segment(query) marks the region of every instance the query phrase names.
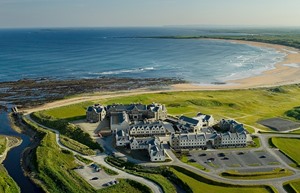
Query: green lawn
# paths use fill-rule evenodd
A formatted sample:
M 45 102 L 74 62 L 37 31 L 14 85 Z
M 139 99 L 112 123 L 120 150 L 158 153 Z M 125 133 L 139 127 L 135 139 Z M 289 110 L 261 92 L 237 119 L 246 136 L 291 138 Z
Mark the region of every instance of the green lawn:
M 174 186 L 170 181 L 160 174 L 154 174 L 144 173 L 138 172 L 137 174 L 150 180 L 155 182 L 160 185 L 161 185 L 162 189 L 163 189 L 164 193 L 176 193 L 176 190 Z
M 6 136 L 0 136 L 0 154 L 1 156 L 4 152 L 6 148 L 7 141 Z
M 261 146 L 260 139 L 259 138 L 255 136 L 256 137 L 252 137 L 253 140 L 255 144 L 253 147 L 258 148 Z
M 84 118 L 86 118 L 81 116 L 85 115 L 85 113 L 88 106 L 94 104 L 91 102 L 83 102 L 85 103 L 80 103 L 72 105 L 65 106 L 58 108 L 50 109 L 46 111 L 45 115 L 51 116 L 62 119 L 67 119 L 70 121 Z
M 94 103 L 108 104 L 117 103 L 128 103 L 139 102 L 147 104 L 149 103 L 156 102 L 166 104 L 169 114 L 180 116 L 179 115 L 195 116 L 197 112 L 200 112 L 213 115 L 217 119 L 229 117 L 241 122 L 247 124 L 263 129 L 268 130 L 267 128 L 255 122 L 259 120 L 275 117 L 286 117 L 285 112 L 299 105 L 300 97 L 300 89 L 298 85 L 290 85 L 288 86 L 281 86 L 279 90 L 278 87 L 272 89 L 270 88 L 253 89 L 220 91 L 201 91 L 179 92 L 165 92 L 153 94 L 141 94 L 124 97 L 117 97 L 109 99 L 104 99 L 100 101 L 94 101 Z M 85 107 L 92 103 L 90 102 L 86 102 L 44 111 L 43 114 L 50 115 L 55 118 L 64 119 L 74 119 L 85 116 Z
M 93 163 L 93 161 L 85 158 L 77 154 L 73 156 L 75 157 L 75 158 L 81 162 L 88 165 L 92 163 Z
M 276 137 L 272 138 L 272 143 L 283 152 L 293 160 L 294 160 L 298 167 L 299 165 L 300 167 L 300 151 L 296 148 L 294 147 L 299 147 L 300 145 L 300 139 L 284 138 L 283 138 Z
M 64 119 L 58 119 L 48 115 L 44 114 L 44 112 L 37 112 L 30 114 L 31 118 L 37 122 L 47 127 L 55 129 L 59 131 L 61 135 L 68 136 L 66 137 L 70 138 L 74 140 L 70 140 L 65 144 L 73 147 L 74 149 L 76 145 L 73 145 L 76 143 L 77 145 L 81 144 L 86 145 L 84 146 L 81 146 L 78 150 L 90 151 L 84 147 L 86 146 L 94 150 L 98 149 L 101 151 L 103 150 L 101 146 L 94 140 L 92 139 L 90 135 L 77 126 L 68 122 L 68 120 Z M 74 142 L 76 141 L 80 143 Z
M 230 170 L 225 172 L 222 172 L 220 175 L 226 178 L 236 179 L 247 180 L 252 179 L 254 180 L 261 179 L 278 178 L 286 176 L 289 176 L 293 174 L 291 171 L 279 168 L 277 168 L 272 171 L 268 172 L 263 172 L 245 173 L 240 173 L 234 170 Z
M 287 191 L 288 192 L 292 192 L 299 193 L 300 191 L 300 180 L 293 180 L 295 181 L 291 181 L 285 184 L 284 186 Z
M 6 170 L 3 165 L 0 164 L 0 193 L 19 193 L 20 191 L 19 187 L 18 186 L 15 182 L 8 174 Z
M 65 146 L 75 151 L 85 155 L 95 155 L 95 151 L 91 149 L 87 146 L 72 139 L 65 136 L 62 136 L 61 134 L 60 138 L 60 142 Z
M 210 193 L 217 193 L 215 192 L 222 193 L 241 193 L 239 192 L 248 193 L 254 193 L 252 192 L 259 193 L 270 193 L 270 188 L 264 187 L 241 187 L 232 185 L 228 185 L 224 184 L 217 185 L 218 182 L 212 182 L 214 181 L 208 182 L 210 181 L 206 179 L 207 183 L 198 179 L 194 178 L 194 175 L 188 175 L 180 171 L 179 172 L 177 168 L 172 168 L 171 170 L 182 180 L 190 186 L 194 193 L 203 193 L 201 192 Z M 204 179 L 201 177 L 200 177 L 200 178 Z
M 97 193 L 133 193 L 150 193 L 151 191 L 151 189 L 150 189 L 146 186 L 134 181 L 126 179 L 121 179 L 120 181 L 119 179 L 119 184 L 103 189 L 97 191 Z M 139 189 L 135 187 L 143 187 Z
M 53 193 L 70 192 L 81 192 L 83 193 L 94 192 L 94 189 L 85 181 L 76 174 L 72 169 L 77 166 L 74 157 L 71 152 L 63 151 L 57 146 L 54 133 L 47 132 L 44 138 L 41 143 L 37 148 L 36 153 L 36 163 L 37 175 L 39 179 L 43 182 L 45 188 L 49 192 Z

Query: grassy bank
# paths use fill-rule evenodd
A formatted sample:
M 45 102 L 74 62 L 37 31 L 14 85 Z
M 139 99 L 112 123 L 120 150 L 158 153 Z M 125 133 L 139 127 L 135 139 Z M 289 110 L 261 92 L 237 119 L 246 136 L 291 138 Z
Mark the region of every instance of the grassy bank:
M 27 124 L 31 129 L 35 130 L 42 139 L 40 144 L 33 152 L 33 157 L 32 162 L 33 166 L 34 178 L 41 183 L 39 183 L 45 191 L 53 193 L 75 193 L 79 192 L 84 193 L 94 193 L 115 192 L 122 192 L 125 190 L 129 192 L 139 193 L 142 192 L 148 192 L 149 188 L 137 182 L 130 180 L 120 180 L 120 183 L 107 189 L 100 190 L 96 190 L 92 187 L 73 170 L 79 165 L 76 163 L 74 155 L 69 151 L 60 149 L 56 143 L 55 134 L 39 127 L 35 124 L 26 119 L 23 119 L 23 122 Z
M 280 149 L 280 151 L 281 151 L 290 158 L 294 161 L 297 167 L 300 167 L 300 151 L 296 148 L 294 147 L 299 147 L 300 145 L 300 139 L 287 138 L 273 137 L 271 140 L 272 144 L 276 147 Z
M 86 146 L 92 150 L 94 150 L 98 149 L 101 151 L 103 151 L 102 147 L 95 141 L 91 138 L 89 134 L 83 131 L 78 127 L 75 125 L 68 122 L 67 120 L 63 119 L 58 119 L 47 115 L 42 112 L 38 112 L 31 114 L 31 118 L 37 122 L 50 128 L 52 128 L 58 130 L 61 134 L 66 136 L 69 138 L 78 142 L 77 145 L 80 143 L 84 145 L 79 145 L 77 149 L 74 144 L 70 142 L 75 142 L 70 140 L 69 139 L 68 144 L 65 139 L 65 142 L 69 145 L 73 147 L 70 149 L 83 150 L 89 155 L 88 151 L 90 151 L 84 146 Z
M 20 191 L 20 189 L 16 183 L 9 175 L 4 166 L 1 164 L 4 160 L 6 156 L 6 151 L 9 151 L 9 149 L 20 144 L 21 141 L 22 140 L 15 137 L 10 136 L 6 136 L 0 135 L 0 156 L 1 154 L 0 161 L 0 193 L 19 193 Z
M 291 171 L 285 169 L 277 168 L 272 171 L 268 172 L 261 172 L 245 173 L 241 173 L 234 170 L 232 170 L 224 172 L 221 173 L 221 176 L 226 178 L 235 179 L 247 180 L 252 179 L 254 180 L 261 179 L 280 178 L 280 177 L 289 176 L 293 174 Z
M 71 149 L 84 155 L 95 155 L 95 151 L 91 149 L 87 146 L 74 140 L 69 138 L 65 136 L 60 136 L 60 141 L 62 144 L 70 149 Z
M 131 193 L 151 193 L 151 189 L 144 185 L 135 181 L 127 179 L 120 179 L 118 185 L 113 186 L 103 189 L 97 191 L 97 193 L 118 193 L 122 192 Z M 139 189 L 135 188 L 138 187 L 139 187 Z
M 55 193 L 64 192 L 94 192 L 93 188 L 85 181 L 78 176 L 73 170 L 73 168 L 77 167 L 74 157 L 71 152 L 66 151 L 59 148 L 56 143 L 55 138 L 55 134 L 47 132 L 45 136 L 40 145 L 36 150 L 36 170 L 38 178 L 43 182 L 43 186 L 47 191 Z
M 286 117 L 285 112 L 296 106 L 299 106 L 300 96 L 300 89 L 299 85 L 290 85 L 271 88 L 250 89 L 244 90 L 209 91 L 172 92 L 165 92 L 153 94 L 141 94 L 124 97 L 116 97 L 109 99 L 104 99 L 100 101 L 94 101 L 94 103 L 108 104 L 117 103 L 128 103 L 139 102 L 147 104 L 153 102 L 153 101 L 166 104 L 169 114 L 176 115 L 178 116 L 183 114 L 189 116 L 195 116 L 197 112 L 200 112 L 213 115 L 217 119 L 230 117 L 235 119 L 240 122 L 254 126 L 262 129 L 269 130 L 269 129 L 257 123 L 257 121 L 274 117 Z M 85 107 L 92 103 L 90 102 L 85 102 L 49 110 L 41 112 L 45 116 L 50 116 L 56 119 L 67 119 L 72 120 L 85 115 Z M 254 130 L 248 127 L 248 130 L 252 132 Z M 78 109 L 75 112 L 74 109 Z M 288 98 L 291 100 L 286 100 Z
M 5 152 L 6 148 L 7 142 L 6 136 L 1 136 L 0 134 L 0 155 L 1 155 Z
M 13 179 L 10 177 L 3 165 L 0 165 L 0 193 L 19 193 L 20 191 L 20 189 Z
M 172 167 L 171 169 L 176 175 L 190 186 L 194 193 L 198 193 L 203 192 L 204 189 L 206 193 L 213 193 L 217 192 L 228 193 L 241 193 L 239 192 L 248 193 L 254 193 L 252 192 L 261 193 L 267 193 L 274 192 L 272 188 L 268 186 L 244 186 L 232 185 L 214 181 L 205 178 L 194 173 L 179 167 Z

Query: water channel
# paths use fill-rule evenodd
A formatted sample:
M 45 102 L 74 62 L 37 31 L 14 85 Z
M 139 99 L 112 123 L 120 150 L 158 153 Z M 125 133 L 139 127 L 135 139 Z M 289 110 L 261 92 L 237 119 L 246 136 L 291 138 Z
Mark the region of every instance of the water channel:
M 23 140 L 21 145 L 12 149 L 8 152 L 7 156 L 3 163 L 4 166 L 10 175 L 18 185 L 20 188 L 22 193 L 41 193 L 43 192 L 41 188 L 37 187 L 29 178 L 24 175 L 21 165 L 21 161 L 22 153 L 30 144 L 30 137 L 26 135 L 17 132 L 11 128 L 9 119 L 8 114 L 8 112 L 0 109 L 0 135 L 15 136 L 19 137 Z

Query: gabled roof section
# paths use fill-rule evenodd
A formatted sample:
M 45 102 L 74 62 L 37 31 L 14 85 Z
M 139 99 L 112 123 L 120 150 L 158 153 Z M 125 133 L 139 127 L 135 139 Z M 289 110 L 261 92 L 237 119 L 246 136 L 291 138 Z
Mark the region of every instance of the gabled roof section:
M 197 125 L 199 122 L 200 121 L 189 117 L 183 116 L 182 115 L 179 119 L 185 122 L 189 123 L 193 125 Z

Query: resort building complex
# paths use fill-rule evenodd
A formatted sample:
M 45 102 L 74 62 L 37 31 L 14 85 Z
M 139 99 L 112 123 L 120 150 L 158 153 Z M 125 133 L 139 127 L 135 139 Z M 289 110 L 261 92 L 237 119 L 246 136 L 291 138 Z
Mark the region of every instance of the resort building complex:
M 142 149 L 147 150 L 151 161 L 164 161 L 167 155 L 164 149 L 164 144 L 169 144 L 174 150 L 193 149 L 221 148 L 234 147 L 244 147 L 252 140 L 249 134 L 246 130 L 243 125 L 233 120 L 225 120 L 223 119 L 218 122 L 214 120 L 213 116 L 199 113 L 194 117 L 181 116 L 177 118 L 175 117 L 168 117 L 165 105 L 154 103 L 149 105 L 137 104 L 116 104 L 105 106 L 107 107 L 98 104 L 88 107 L 86 113 L 88 122 L 100 122 L 105 119 L 109 120 L 109 124 L 111 133 L 114 133 L 116 146 L 121 146 L 129 148 L 132 150 Z

